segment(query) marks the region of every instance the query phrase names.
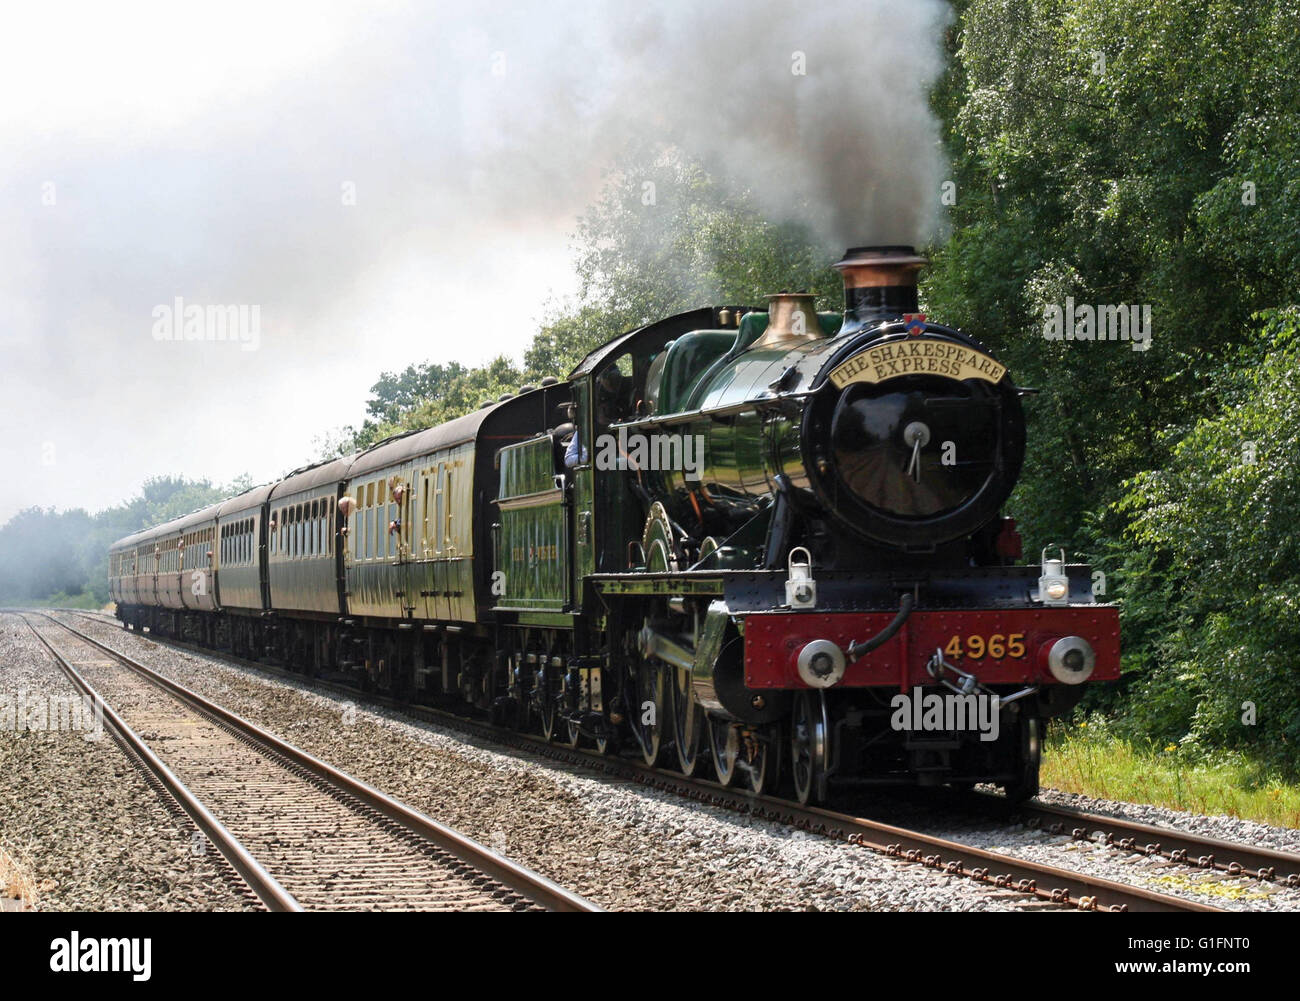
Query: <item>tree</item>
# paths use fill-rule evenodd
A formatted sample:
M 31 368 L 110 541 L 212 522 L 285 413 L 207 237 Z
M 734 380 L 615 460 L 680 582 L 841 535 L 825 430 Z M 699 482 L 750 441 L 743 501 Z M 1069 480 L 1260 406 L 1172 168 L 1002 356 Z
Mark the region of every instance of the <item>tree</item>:
M 316 442 L 322 458 L 362 449 L 398 431 L 429 426 L 449 420 L 549 375 L 563 379 L 591 349 L 650 321 L 699 306 L 716 303 L 761 305 L 767 293 L 795 289 L 817 293 L 824 309 L 840 308 L 840 281 L 828 266 L 829 254 L 798 226 L 771 223 L 758 212 L 747 192 L 731 190 L 678 150 L 646 148 L 629 153 L 607 176 L 602 194 L 577 224 L 575 258 L 580 290 L 575 300 L 554 305 L 525 354 L 522 366 L 503 356 L 475 369 L 455 363 L 413 363 L 400 373 L 383 373 L 372 387 L 362 428 L 344 428 Z
M 1128 482 L 1119 508 L 1129 516 L 1122 571 L 1130 597 L 1125 629 L 1147 660 L 1134 685 L 1132 728 L 1158 740 L 1192 742 L 1203 746 L 1248 748 L 1267 760 L 1300 768 L 1300 677 L 1293 668 L 1300 656 L 1300 539 L 1294 531 L 1300 516 L 1300 388 L 1294 376 L 1300 368 L 1300 309 L 1292 308 L 1258 316 L 1262 329 L 1212 380 L 1219 406 L 1185 432 L 1170 431 L 1170 459 L 1162 469 L 1145 471 Z M 1243 724 L 1247 703 L 1255 718 Z
M 19 603 L 44 600 L 58 594 L 73 596 L 88 593 L 101 603 L 108 601 L 108 550 L 113 541 L 149 527 L 154 527 L 246 490 L 251 482 L 246 474 L 227 487 L 214 487 L 208 480 L 190 481 L 182 477 L 165 476 L 147 479 L 139 495 L 125 503 L 92 516 L 80 508 L 64 512 L 31 508 L 21 512 L 0 527 L 0 601 Z
M 1283 0 L 1246 4 L 1220 0 L 972 0 L 959 6 L 959 22 L 950 36 L 951 69 L 934 96 L 957 182 L 952 239 L 936 252 L 923 297 L 928 309 L 982 339 L 1007 360 L 1019 381 L 1044 391 L 1027 402 L 1030 443 L 1022 484 L 1010 503 L 1035 546 L 1056 540 L 1092 558 L 1105 558 L 1105 541 L 1122 533 L 1125 518 L 1113 507 L 1127 478 L 1166 461 L 1168 442 L 1161 428 L 1186 425 L 1211 402 L 1204 399 L 1207 379 L 1250 334 L 1252 312 L 1295 301 L 1298 289 L 1300 183 L 1295 176 L 1300 61 L 1293 42 L 1300 24 L 1294 3 Z M 1044 308 L 1069 298 L 1080 304 L 1150 304 L 1154 339 L 1149 351 L 1133 351 L 1128 344 L 1046 341 Z M 1267 211 L 1241 204 L 1242 182 L 1254 180 Z

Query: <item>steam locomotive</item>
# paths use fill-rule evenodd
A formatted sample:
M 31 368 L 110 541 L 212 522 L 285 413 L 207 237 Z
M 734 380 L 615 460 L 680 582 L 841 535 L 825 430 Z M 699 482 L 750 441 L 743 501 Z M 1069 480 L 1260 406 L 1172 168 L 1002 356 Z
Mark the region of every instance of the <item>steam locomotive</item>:
M 1043 720 L 1075 706 L 1086 683 L 1119 677 L 1117 609 L 1095 602 L 1089 569 L 1046 551 L 1037 565 L 1023 565 L 1015 521 L 1000 514 L 1025 458 L 1022 395 L 1004 366 L 971 337 L 918 314 L 916 275 L 925 262 L 910 247 L 860 247 L 836 263 L 846 286 L 843 314 L 817 312 L 809 294 L 772 294 L 765 308 L 713 305 L 652 322 L 593 350 L 564 381 L 546 379 L 443 425 L 395 436 L 359 453 L 296 470 L 280 480 L 112 545 L 109 583 L 122 623 L 420 702 L 471 705 L 501 724 L 694 774 L 708 767 L 720 782 L 760 792 L 789 787 L 801 802 L 824 802 L 842 788 L 860 784 L 1001 785 L 1012 799 L 1036 794 Z

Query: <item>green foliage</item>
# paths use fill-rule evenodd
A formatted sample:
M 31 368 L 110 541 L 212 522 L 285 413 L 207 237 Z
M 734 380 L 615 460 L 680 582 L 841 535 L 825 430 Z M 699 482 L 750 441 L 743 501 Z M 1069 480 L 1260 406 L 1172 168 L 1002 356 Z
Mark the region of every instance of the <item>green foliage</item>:
M 931 102 L 941 120 L 958 190 L 951 239 L 936 252 L 924 293 L 927 310 L 981 338 L 1007 361 L 1019 382 L 1043 391 L 1026 399 L 1029 445 L 1024 474 L 1007 510 L 1019 518 L 1029 551 L 1054 540 L 1109 572 L 1108 597 L 1123 600 L 1125 681 L 1118 692 L 1090 691 L 1084 705 L 1116 712 L 1115 733 L 1138 744 L 1177 745 L 1193 753 L 1240 747 L 1259 760 L 1295 770 L 1300 733 L 1299 630 L 1289 611 L 1300 598 L 1294 537 L 1297 475 L 1294 308 L 1300 296 L 1300 75 L 1300 11 L 1291 0 L 1165 0 L 963 0 L 948 40 L 952 61 Z M 1151 303 L 1154 344 L 1144 353 L 1123 344 L 1046 341 L 1043 308 L 1069 297 L 1081 304 Z M 1242 462 L 1243 442 L 1254 440 L 1260 456 L 1254 465 Z M 1247 700 L 1256 704 L 1257 725 L 1240 722 Z
M 400 375 L 384 373 L 372 388 L 367 410 L 370 415 L 359 429 L 348 427 L 319 443 L 322 457 L 344 455 L 368 447 L 401 430 L 433 426 L 466 414 L 488 401 L 496 401 L 503 393 L 515 393 L 524 380 L 521 370 L 503 355 L 482 367 L 468 368 L 454 361 L 446 365 L 431 363 L 409 365 Z
M 1212 815 L 1232 815 L 1284 827 L 1300 827 L 1300 787 L 1291 774 L 1271 768 L 1250 756 L 1229 750 L 1202 754 L 1180 744 L 1124 738 L 1105 717 L 1094 714 L 1070 727 L 1049 725 L 1043 751 L 1042 782 L 1052 788 L 1108 799 L 1151 804 Z
M 800 226 L 772 223 L 757 211 L 746 192 L 735 191 L 675 150 L 643 151 L 625 160 L 621 169 L 609 175 L 602 197 L 579 222 L 576 269 L 580 279 L 582 303 L 594 307 L 626 328 L 709 303 L 762 304 L 764 295 L 785 290 L 814 292 L 824 308 L 840 303 L 841 283 L 828 265 L 827 249 Z
M 74 607 L 98 607 L 108 602 L 108 547 L 117 539 L 181 516 L 248 488 L 248 477 L 242 477 L 226 488 L 215 487 L 209 482 L 167 476 L 147 479 L 139 495 L 122 505 L 91 515 L 81 509 L 61 512 L 32 508 L 22 511 L 0 527 L 0 602 L 11 604 L 59 604 Z
M 1296 176 L 1300 62 L 1294 43 L 1300 21 L 1291 0 L 1245 3 L 1215 0 L 971 0 L 949 39 L 953 62 L 932 103 L 942 119 L 958 190 L 952 239 L 937 252 L 925 291 L 927 309 L 974 334 L 1002 354 L 1021 383 L 1044 390 L 1028 402 L 1030 445 L 1025 476 L 1012 504 L 1032 548 L 1055 540 L 1094 560 L 1104 560 L 1125 523 L 1113 506 L 1126 479 L 1165 460 L 1163 427 L 1185 425 L 1201 412 L 1207 375 L 1221 366 L 1249 331 L 1251 312 L 1297 300 L 1300 184 Z M 1079 303 L 1151 303 L 1154 337 L 1152 350 L 1134 353 L 1126 344 L 1044 341 L 1043 307 L 1068 297 Z M 1256 184 L 1257 205 L 1242 205 L 1243 182 Z
M 1300 547 L 1294 528 L 1300 521 L 1300 420 L 1300 310 L 1292 309 L 1259 315 L 1261 330 L 1211 382 L 1218 409 L 1184 432 L 1170 431 L 1170 458 L 1162 468 L 1145 471 L 1131 479 L 1119 508 L 1129 516 L 1123 567 L 1127 639 L 1143 655 L 1145 666 L 1134 685 L 1131 728 L 1159 739 L 1213 747 L 1248 748 L 1271 762 L 1300 764 L 1300 671 Z M 1243 724 L 1243 703 L 1255 705 L 1256 723 Z
M 31 600 L 26 603 L 35 607 L 87 609 L 97 609 L 103 607 L 106 602 L 102 600 L 91 590 L 70 595 L 61 591 L 40 599 Z
M 574 266 L 580 281 L 577 300 L 554 307 L 526 351 L 521 366 L 503 356 L 482 367 L 467 368 L 455 362 L 412 364 L 400 373 L 383 373 L 371 389 L 366 420 L 359 429 L 347 427 L 317 443 L 322 457 L 345 454 L 370 445 L 397 431 L 430 426 L 460 416 L 499 396 L 547 376 L 564 378 L 591 349 L 650 321 L 707 304 L 761 304 L 768 293 L 794 289 L 817 293 L 823 309 L 840 307 L 841 286 L 825 251 L 799 226 L 769 223 L 754 207 L 746 192 L 732 191 L 679 151 L 642 149 L 626 156 L 618 168 L 607 173 L 604 191 L 578 223 Z

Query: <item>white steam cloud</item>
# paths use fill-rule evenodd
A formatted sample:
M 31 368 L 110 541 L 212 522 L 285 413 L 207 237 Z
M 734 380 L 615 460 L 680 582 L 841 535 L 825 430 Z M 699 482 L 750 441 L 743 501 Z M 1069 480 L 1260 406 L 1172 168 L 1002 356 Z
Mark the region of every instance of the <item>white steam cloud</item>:
M 928 105 L 928 93 L 944 68 L 942 37 L 952 11 L 942 0 L 834 0 L 813 5 L 777 0 L 588 9 L 557 14 L 565 29 L 549 43 L 532 39 L 499 51 L 505 75 L 519 74 L 504 100 L 497 96 L 466 110 L 493 127 L 477 134 L 472 153 L 491 177 L 490 190 L 520 194 L 536 183 L 538 197 L 570 207 L 580 206 L 610 154 L 641 138 L 671 143 L 704 160 L 726 181 L 751 187 L 762 205 L 776 219 L 798 218 L 839 247 L 852 242 L 924 243 L 938 232 L 939 189 L 944 167 L 937 125 Z
M 15 485 L 0 498 L 0 521 L 30 504 L 99 508 L 127 496 L 150 474 L 266 479 L 310 457 L 314 437 L 362 417 L 365 394 L 379 372 L 425 359 L 473 362 L 525 349 L 548 291 L 571 292 L 567 245 L 576 217 L 601 188 L 601 173 L 631 145 L 674 145 L 704 160 L 726 185 L 750 186 L 773 217 L 800 220 L 825 237 L 829 254 L 859 242 L 923 242 L 935 232 L 943 165 L 927 94 L 943 68 L 942 34 L 952 15 L 942 0 L 742 0 L 632 4 L 490 0 L 432 7 L 391 0 L 365 4 L 231 0 L 211 7 L 154 0 L 112 5 L 49 2 L 13 8 L 0 38 L 0 224 L 0 340 L 8 396 L 0 424 L 0 459 Z M 260 307 L 259 349 L 157 341 L 151 334 L 154 309 L 179 297 L 188 303 Z

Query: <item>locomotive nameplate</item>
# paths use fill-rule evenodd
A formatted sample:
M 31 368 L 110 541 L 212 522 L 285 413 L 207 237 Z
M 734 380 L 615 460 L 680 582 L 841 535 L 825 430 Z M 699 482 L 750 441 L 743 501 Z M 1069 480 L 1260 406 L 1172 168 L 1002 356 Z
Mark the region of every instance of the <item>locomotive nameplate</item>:
M 963 345 L 948 341 L 924 338 L 910 338 L 869 347 L 843 362 L 830 373 L 829 379 L 838 390 L 855 383 L 877 383 L 908 375 L 939 375 L 958 380 L 977 378 L 992 383 L 1000 382 L 1007 368 L 987 355 Z

